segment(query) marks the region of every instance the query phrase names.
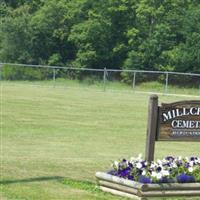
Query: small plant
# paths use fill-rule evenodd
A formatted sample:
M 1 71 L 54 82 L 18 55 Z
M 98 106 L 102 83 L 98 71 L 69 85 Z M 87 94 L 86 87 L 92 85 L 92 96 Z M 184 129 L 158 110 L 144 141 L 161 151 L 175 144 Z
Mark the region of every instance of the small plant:
M 154 161 L 152 162 L 148 162 L 143 159 L 141 155 L 137 157 L 133 157 L 129 160 L 123 159 L 119 161 L 115 161 L 112 165 L 112 170 L 108 172 L 109 174 L 123 178 L 135 181 L 142 183 L 189 183 L 200 182 L 200 157 L 189 157 L 191 158 L 186 157 L 184 158 L 180 157 L 176 157 L 169 156 L 161 160 Z

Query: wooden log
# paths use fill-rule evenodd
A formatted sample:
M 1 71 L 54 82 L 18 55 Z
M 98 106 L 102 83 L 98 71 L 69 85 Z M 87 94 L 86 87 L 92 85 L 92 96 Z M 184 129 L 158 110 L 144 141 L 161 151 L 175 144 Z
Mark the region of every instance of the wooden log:
M 196 196 L 200 197 L 200 190 L 186 190 L 188 191 L 184 190 L 167 190 L 165 191 L 146 191 L 148 192 L 139 191 L 139 196 L 144 197 L 171 197 L 175 196 L 177 197 L 190 196 L 188 197 L 194 196 L 192 197 Z
M 116 184 L 118 183 L 107 182 L 109 181 L 103 181 L 99 180 L 99 185 L 102 186 L 106 187 L 120 191 L 122 191 L 128 193 L 133 194 L 138 196 L 138 189 L 132 188 L 127 186 Z
M 119 189 L 112 188 L 105 186 L 100 186 L 100 188 L 102 191 L 111 193 L 115 195 L 117 195 L 134 199 L 145 200 L 153 198 L 153 199 L 155 198 L 162 197 L 164 199 L 168 199 L 169 197 L 173 198 L 182 197 L 187 197 L 191 199 L 191 197 L 199 197 L 200 195 L 200 191 L 166 191 L 142 192 L 140 193 L 142 194 L 137 195 L 130 193 L 122 189 L 123 190 L 117 190 Z
M 191 200 L 191 197 L 196 197 L 194 196 L 199 197 L 200 195 L 197 193 L 192 195 L 192 191 L 188 193 L 185 194 L 180 191 L 178 195 L 174 194 L 172 196 L 170 195 L 156 195 L 155 197 L 155 194 L 153 195 L 144 196 L 140 197 L 136 195 L 127 193 L 122 191 L 120 191 L 110 188 L 102 186 L 100 186 L 100 189 L 105 192 L 111 193 L 111 194 L 120 196 L 132 199 L 139 200 L 148 200 L 152 199 L 153 200 L 157 199 L 160 200 L 160 198 L 161 196 L 163 200 L 165 199 L 167 200 L 170 196 L 170 200 L 172 198 L 178 199 L 176 198 L 179 197 L 186 199 Z
M 162 184 L 145 184 L 142 188 L 143 190 L 141 191 L 147 191 L 162 190 L 160 191 L 165 190 L 199 190 L 200 192 L 200 183 L 170 183 L 166 184 L 168 183 L 164 183 Z
M 126 179 L 120 178 L 116 176 L 110 175 L 106 173 L 101 172 L 97 172 L 96 174 L 96 178 L 102 180 L 104 180 L 110 182 L 115 183 L 126 186 L 137 189 L 141 189 L 140 190 L 144 187 L 144 184 L 138 182 L 132 181 Z
M 100 186 L 100 188 L 102 191 L 112 193 L 110 194 L 117 195 L 123 197 L 129 198 L 137 200 L 146 200 L 144 198 L 140 197 L 136 196 L 138 195 L 131 194 L 124 192 L 109 188 L 102 186 Z

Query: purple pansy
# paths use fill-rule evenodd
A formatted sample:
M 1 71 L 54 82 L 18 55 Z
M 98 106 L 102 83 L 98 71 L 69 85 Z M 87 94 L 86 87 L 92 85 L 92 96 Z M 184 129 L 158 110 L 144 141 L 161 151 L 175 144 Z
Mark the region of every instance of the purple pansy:
M 150 178 L 146 176 L 141 175 L 141 177 L 140 175 L 138 181 L 141 183 L 147 184 L 152 182 Z
M 177 176 L 177 181 L 180 183 L 190 183 L 195 182 L 195 178 L 192 176 L 187 175 L 183 173 L 181 175 Z

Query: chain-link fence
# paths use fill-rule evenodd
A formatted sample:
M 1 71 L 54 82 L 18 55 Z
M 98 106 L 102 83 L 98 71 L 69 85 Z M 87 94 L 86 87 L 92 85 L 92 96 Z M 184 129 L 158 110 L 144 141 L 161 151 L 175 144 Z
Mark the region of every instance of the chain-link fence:
M 0 63 L 1 77 L 1 81 L 8 84 L 12 83 L 16 84 L 22 83 L 22 84 L 26 83 L 30 84 L 51 86 L 55 87 L 60 86 L 72 88 L 91 88 L 105 91 L 109 90 L 116 91 L 139 92 L 149 92 L 169 94 L 178 94 L 193 95 L 197 96 L 200 95 L 200 74 L 188 73 L 184 73 L 164 71 L 155 71 L 133 70 L 124 70 L 106 69 L 72 68 L 57 66 L 32 65 L 20 64 L 16 64 Z

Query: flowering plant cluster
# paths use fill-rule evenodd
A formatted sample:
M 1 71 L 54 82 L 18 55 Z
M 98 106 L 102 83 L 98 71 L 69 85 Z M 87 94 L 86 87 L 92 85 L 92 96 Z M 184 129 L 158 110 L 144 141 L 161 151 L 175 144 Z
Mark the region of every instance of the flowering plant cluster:
M 169 156 L 161 160 L 150 162 L 143 160 L 141 154 L 137 157 L 133 157 L 129 160 L 123 159 L 119 161 L 115 161 L 112 165 L 112 170 L 108 172 L 109 174 L 127 179 L 143 183 L 174 183 L 176 182 L 181 183 L 185 183 L 200 182 L 200 157 L 189 157 L 191 158 L 186 157 L 184 158 L 180 157 L 174 158 L 176 157 Z

